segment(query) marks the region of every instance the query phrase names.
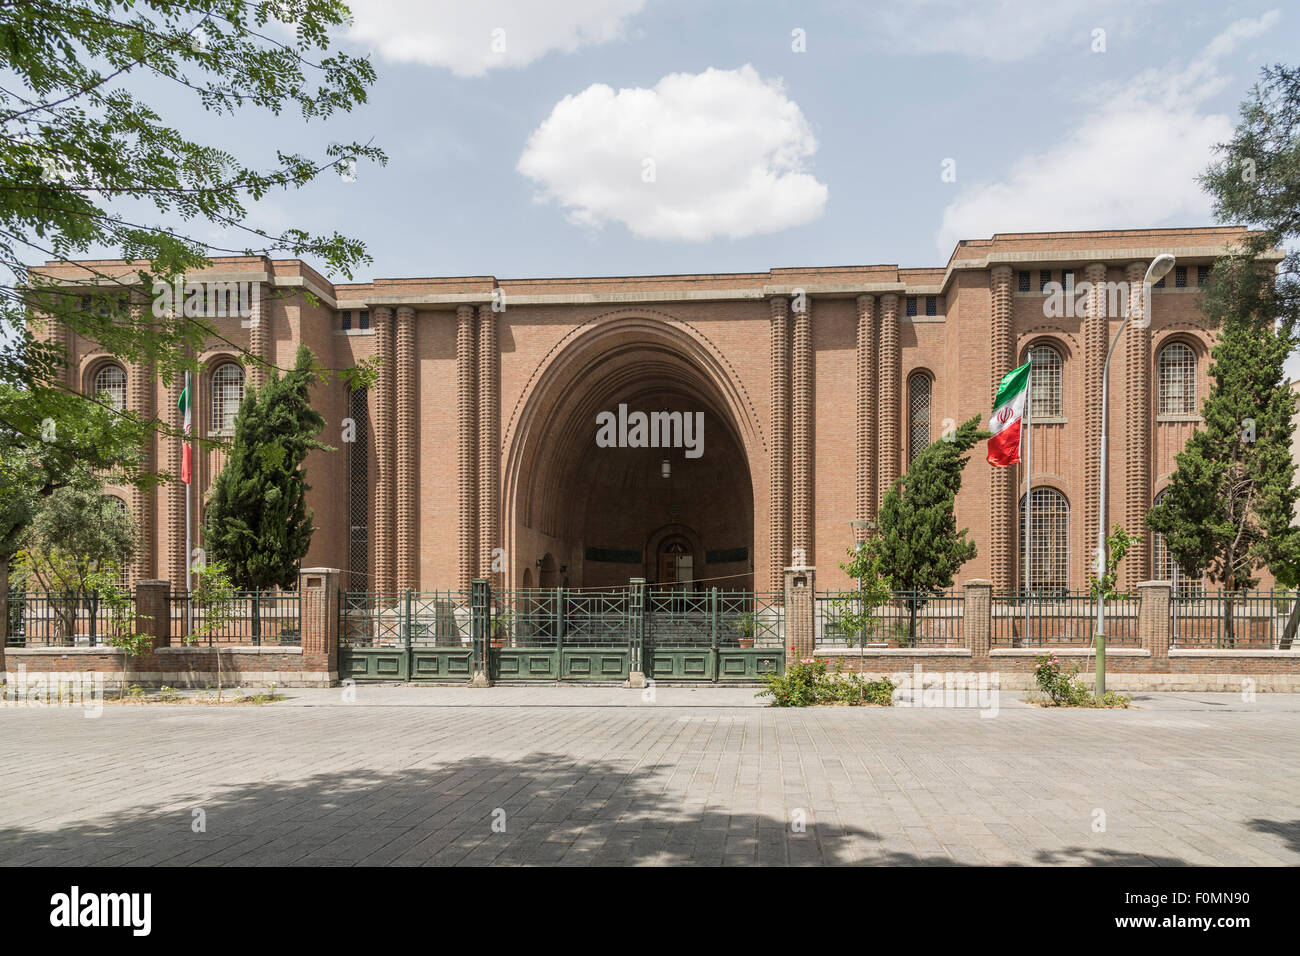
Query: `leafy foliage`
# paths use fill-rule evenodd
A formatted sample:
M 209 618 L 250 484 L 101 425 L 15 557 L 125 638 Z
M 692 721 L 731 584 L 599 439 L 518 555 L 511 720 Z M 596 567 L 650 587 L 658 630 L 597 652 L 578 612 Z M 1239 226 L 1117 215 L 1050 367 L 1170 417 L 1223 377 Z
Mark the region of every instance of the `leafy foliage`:
M 840 563 L 840 567 L 859 585 L 855 591 L 841 593 L 833 603 L 841 627 L 846 635 L 855 637 L 859 647 L 863 649 L 874 633 L 878 620 L 875 611 L 890 601 L 893 593 L 890 577 L 885 573 L 884 565 L 873 540 L 847 549 L 848 560 Z
M 1141 536 L 1135 536 L 1126 531 L 1120 524 L 1116 522 L 1107 538 L 1106 570 L 1099 580 L 1094 572 L 1090 574 L 1090 593 L 1093 600 L 1101 596 L 1108 600 L 1119 600 L 1129 597 L 1128 593 L 1118 591 L 1118 571 L 1119 565 L 1128 552 L 1142 540 Z
M 319 379 L 312 355 L 307 346 L 299 346 L 295 367 L 282 378 L 274 372 L 264 386 L 247 393 L 235 418 L 233 442 L 229 459 L 215 480 L 205 520 L 204 535 L 210 558 L 225 564 L 236 587 L 246 590 L 296 587 L 299 564 L 307 552 L 315 529 L 313 517 L 306 504 L 307 481 L 302 465 L 310 450 L 335 450 L 316 439 L 325 422 L 310 402 L 310 388 Z
M 208 320 L 180 315 L 153 315 L 146 298 L 157 280 L 166 283 L 205 266 L 211 254 L 310 256 L 351 278 L 353 268 L 370 260 L 362 243 L 337 233 L 315 235 L 294 227 L 272 232 L 250 224 L 250 205 L 361 160 L 386 163 L 383 151 L 365 142 L 330 142 L 319 158 L 282 150 L 266 168 L 256 168 L 223 148 L 189 136 L 162 114 L 163 102 L 183 117 L 185 105 L 197 106 L 194 115 L 236 116 L 250 109 L 278 114 L 291 107 L 305 120 L 327 120 L 364 102 L 376 75 L 368 59 L 331 51 L 332 32 L 348 20 L 342 0 L 27 0 L 0 6 L 0 67 L 6 76 L 0 99 L 0 383 L 21 385 L 43 402 L 54 392 L 69 392 L 60 380 L 67 359 L 47 333 L 56 322 L 127 362 L 148 362 L 166 384 L 184 368 L 196 368 L 191 355 L 220 333 Z M 88 262 L 115 252 L 132 267 L 126 274 Z M 208 240 L 223 233 L 245 238 L 239 245 L 218 246 Z M 44 257 L 46 266 L 31 270 L 25 263 Z M 97 403 L 93 397 L 79 397 L 82 407 Z
M 773 707 L 800 707 L 827 704 L 892 706 L 896 684 L 884 677 L 871 681 L 859 673 L 844 671 L 842 662 L 837 662 L 833 671 L 829 669 L 826 660 L 814 658 L 790 663 L 783 674 L 770 674 L 765 677 L 766 688 L 755 696 L 771 696 Z

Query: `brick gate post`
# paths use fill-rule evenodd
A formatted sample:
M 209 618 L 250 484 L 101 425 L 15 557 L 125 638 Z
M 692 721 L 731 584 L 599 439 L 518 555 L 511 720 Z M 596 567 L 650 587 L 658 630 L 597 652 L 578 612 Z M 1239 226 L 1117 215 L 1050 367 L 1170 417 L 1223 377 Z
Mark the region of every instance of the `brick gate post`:
M 1163 666 L 1168 660 L 1172 628 L 1170 605 L 1171 601 L 1171 583 L 1167 581 L 1145 581 L 1137 584 L 1139 599 L 1138 624 L 1138 634 L 1142 647 L 1149 652 L 1152 664 L 1159 661 Z
M 340 589 L 341 571 L 329 568 L 301 569 L 299 581 L 300 607 L 300 633 L 304 671 L 324 670 L 331 685 L 338 680 L 338 655 L 340 612 Z
M 964 596 L 964 611 L 963 630 L 966 646 L 970 649 L 972 662 L 987 662 L 991 645 L 991 619 L 992 615 L 991 600 L 992 582 L 983 578 L 967 581 L 963 588 Z
M 784 572 L 785 588 L 785 623 L 787 664 L 812 657 L 815 651 L 815 567 L 787 567 Z
M 149 634 L 152 638 L 152 646 L 155 651 L 159 648 L 169 646 L 170 640 L 170 580 L 139 580 L 135 587 L 135 631 L 139 634 Z

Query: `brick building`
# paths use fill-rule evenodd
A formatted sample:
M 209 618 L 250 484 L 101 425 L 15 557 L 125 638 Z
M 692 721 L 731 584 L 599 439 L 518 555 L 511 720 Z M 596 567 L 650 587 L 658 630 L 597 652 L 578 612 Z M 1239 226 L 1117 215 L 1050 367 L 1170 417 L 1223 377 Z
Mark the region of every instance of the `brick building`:
M 1141 307 L 1139 284 L 1152 257 L 1173 252 L 1178 265 L 1153 292 L 1151 322 L 1130 324 L 1111 364 L 1110 517 L 1134 530 L 1166 484 L 1206 393 L 1210 340 L 1198 307 L 1209 267 L 1243 232 L 1226 228 L 1008 234 L 960 243 L 944 267 L 901 268 L 891 265 L 772 269 L 759 273 L 569 279 L 411 278 L 332 284 L 301 261 L 222 257 L 191 281 L 256 283 L 261 291 L 254 315 L 217 320 L 226 339 L 283 367 L 304 342 L 325 366 L 340 368 L 374 356 L 382 362 L 376 387 L 350 394 L 337 378 L 318 387 L 315 398 L 335 453 L 314 452 L 307 462 L 318 529 L 307 565 L 342 568 L 352 588 L 466 589 L 476 575 L 513 587 L 619 585 L 633 576 L 715 582 L 720 586 L 778 590 L 783 566 L 805 560 L 818 568 L 820 588 L 848 583 L 837 566 L 889 484 L 924 445 L 972 414 L 986 419 L 998 378 L 1033 352 L 1034 517 L 1029 556 L 1036 585 L 1084 589 L 1097 525 L 1101 369 L 1107 345 L 1127 307 Z M 980 549 L 958 579 L 989 578 L 1000 592 L 1020 581 L 1024 468 L 992 469 L 979 448 L 966 469 L 957 515 Z M 72 356 L 68 385 L 108 393 L 134 411 L 175 421 L 179 384 L 164 388 L 147 368 L 122 366 L 94 345 L 55 329 Z M 183 584 L 184 487 L 176 483 L 153 495 L 117 490 L 141 522 L 142 550 L 134 574 Z M 265 373 L 239 366 L 237 349 L 215 341 L 204 351 L 195 396 L 195 431 L 208 437 L 228 432 L 241 392 Z M 634 412 L 703 413 L 702 454 L 680 447 L 603 447 L 597 440 L 598 415 L 620 409 L 633 420 L 624 446 L 637 444 Z M 1169 575 L 1167 553 L 1150 540 L 1126 560 L 1129 583 Z M 220 449 L 196 454 L 196 488 L 206 490 L 224 460 Z M 181 455 L 176 443 L 159 441 L 151 451 L 151 466 L 175 474 Z M 79 270 L 50 263 L 44 272 L 74 282 Z M 121 263 L 95 262 L 100 272 L 131 271 Z

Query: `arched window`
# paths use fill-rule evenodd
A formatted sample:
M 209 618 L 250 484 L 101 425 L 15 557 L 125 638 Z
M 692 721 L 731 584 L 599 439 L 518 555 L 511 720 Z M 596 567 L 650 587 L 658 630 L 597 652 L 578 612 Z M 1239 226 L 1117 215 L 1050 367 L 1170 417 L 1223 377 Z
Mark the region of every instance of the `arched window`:
M 1069 523 L 1069 504 L 1063 493 L 1051 488 L 1033 488 L 1032 493 L 1032 511 L 1028 550 L 1030 592 L 1037 594 L 1058 594 L 1068 591 Z M 1020 503 L 1018 544 L 1017 549 L 1023 556 L 1025 544 L 1025 496 L 1021 496 Z M 1017 591 L 1024 587 L 1024 566 L 1022 562 L 1017 583 Z
M 1196 413 L 1196 359 L 1192 348 L 1181 342 L 1174 342 L 1162 349 L 1158 358 L 1158 414 L 1191 415 Z
M 1173 582 L 1173 593 L 1182 596 L 1194 596 L 1203 594 L 1205 589 L 1204 579 L 1189 579 L 1179 566 L 1167 546 L 1163 536 L 1157 532 L 1152 532 L 1152 566 L 1154 579 Z M 1160 505 L 1163 501 L 1166 491 L 1161 491 L 1155 498 L 1153 504 Z
M 1030 388 L 1030 421 L 1042 417 L 1058 417 L 1063 415 L 1062 394 L 1062 361 L 1060 353 L 1053 347 L 1046 345 L 1038 345 L 1029 350 L 1029 358 L 1031 365 Z
M 106 364 L 95 375 L 93 385 L 94 395 L 99 396 L 104 396 L 108 404 L 115 410 L 120 412 L 126 410 L 126 388 L 127 380 L 126 373 L 121 366 L 114 364 Z
M 908 458 L 909 465 L 931 442 L 931 400 L 932 384 L 929 376 L 923 373 L 918 373 L 911 376 L 908 381 L 908 433 L 909 437 Z
M 233 433 L 235 417 L 244 395 L 244 371 L 241 366 L 233 362 L 226 362 L 217 367 L 212 374 L 211 429 L 214 434 L 228 435 Z

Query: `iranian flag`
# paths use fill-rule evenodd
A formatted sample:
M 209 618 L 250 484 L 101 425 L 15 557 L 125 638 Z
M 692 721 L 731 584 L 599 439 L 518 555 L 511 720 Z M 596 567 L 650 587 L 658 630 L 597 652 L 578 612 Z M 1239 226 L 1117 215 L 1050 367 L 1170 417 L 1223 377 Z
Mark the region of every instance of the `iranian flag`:
M 177 406 L 182 413 L 184 434 L 181 470 L 181 479 L 184 484 L 190 484 L 192 475 L 191 418 L 191 404 L 189 377 L 187 372 L 186 379 L 186 384 L 179 398 Z
M 1007 466 L 1021 462 L 1022 421 L 1026 408 L 1030 367 L 1029 362 L 1009 372 L 1002 380 L 998 388 L 988 430 L 992 433 L 988 443 L 987 461 L 994 466 Z

